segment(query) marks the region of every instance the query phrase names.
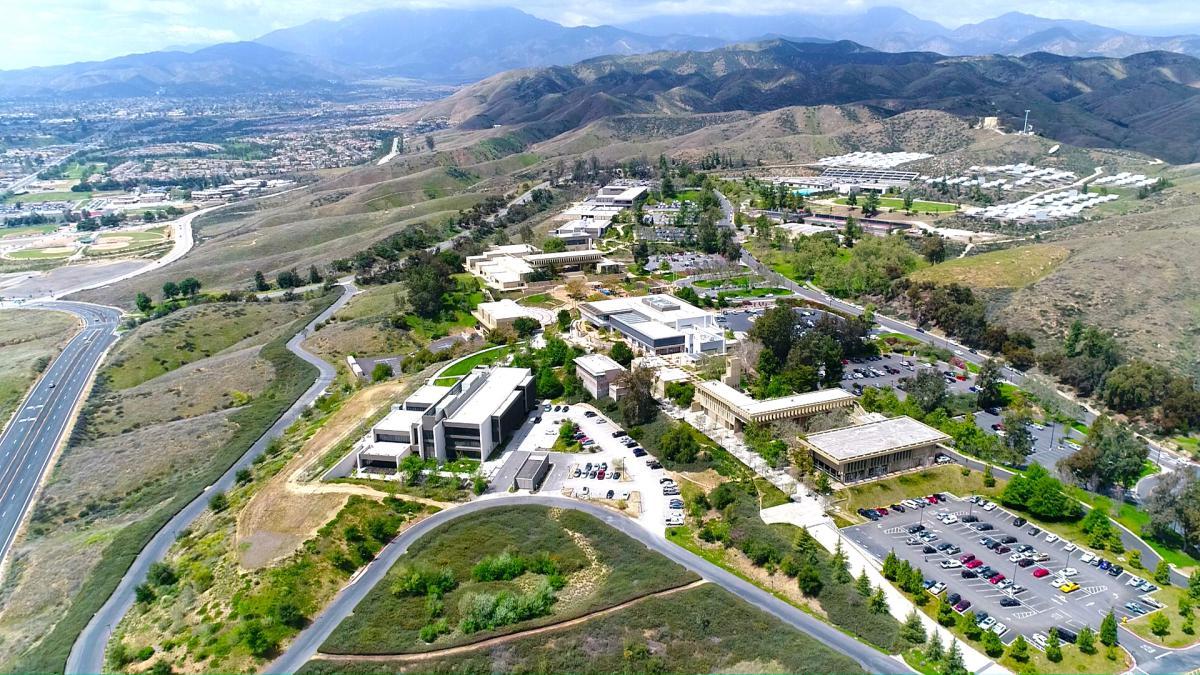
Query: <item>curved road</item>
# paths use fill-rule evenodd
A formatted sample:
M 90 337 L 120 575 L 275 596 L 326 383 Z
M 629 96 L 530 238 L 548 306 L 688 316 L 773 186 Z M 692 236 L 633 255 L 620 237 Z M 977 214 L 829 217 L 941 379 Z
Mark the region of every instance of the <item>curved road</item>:
M 277 437 L 300 416 L 302 412 L 320 396 L 337 375 L 334 367 L 302 347 L 300 343 L 314 331 L 314 327 L 336 313 L 358 290 L 347 281 L 342 296 L 287 342 L 287 348 L 299 357 L 319 369 L 319 375 L 313 384 L 251 447 L 226 473 L 173 517 L 150 541 L 134 561 L 112 594 L 75 641 L 65 669 L 66 674 L 103 673 L 105 651 L 113 629 L 134 603 L 134 588 L 144 580 L 151 564 L 162 559 L 181 531 L 185 529 L 206 509 L 211 493 L 228 490 L 234 483 L 237 471 L 250 466 L 255 458 L 262 454 L 273 439 Z
M 68 312 L 81 319 L 83 326 L 45 370 L 0 436 L 0 560 L 5 560 L 53 455 L 66 435 L 76 410 L 101 359 L 117 338 L 116 331 L 121 312 L 113 308 L 76 302 L 46 302 L 28 307 Z
M 442 524 L 492 508 L 503 506 L 536 504 L 578 510 L 596 517 L 653 550 L 839 652 L 854 658 L 869 674 L 913 673 L 903 661 L 882 653 L 733 574 L 635 525 L 626 517 L 591 503 L 550 495 L 504 496 L 471 502 L 435 514 L 402 533 L 382 550 L 374 561 L 352 579 L 313 622 L 299 634 L 286 651 L 263 671 L 282 675 L 295 673 L 312 657 L 334 629 L 384 576 L 388 570 L 412 543 Z

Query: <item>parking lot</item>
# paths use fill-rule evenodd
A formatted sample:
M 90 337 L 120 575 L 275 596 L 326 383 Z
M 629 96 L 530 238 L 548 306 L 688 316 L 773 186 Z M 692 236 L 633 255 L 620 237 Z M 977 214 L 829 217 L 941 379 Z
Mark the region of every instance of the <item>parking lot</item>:
M 662 480 L 667 477 L 662 468 L 650 468 L 651 456 L 636 457 L 633 448 L 638 446 L 623 435 L 614 438 L 613 433 L 624 433 L 621 427 L 588 404 L 551 406 L 549 412 L 539 407 L 512 441 L 513 450 L 505 454 L 493 478 L 493 491 L 506 492 L 525 457 L 529 452 L 548 452 L 555 444 L 563 421 L 568 419 L 574 422 L 585 437 L 593 442 L 579 453 L 551 452 L 551 469 L 541 487 L 541 492 L 565 492 L 582 499 L 602 499 L 614 502 L 623 501 L 638 508 L 637 519 L 644 527 L 660 534 L 665 530 L 667 520 L 676 510 L 671 507 L 671 500 L 680 498 L 674 495 L 665 495 Z
M 1133 578 L 1127 570 L 1115 575 L 1085 561 L 1088 552 L 1026 523 L 1019 525 L 1015 516 L 996 506 L 984 511 L 984 507 L 948 494 L 946 501 L 898 512 L 887 505 L 889 513 L 872 522 L 848 528 L 843 533 L 882 562 L 890 550 L 920 569 L 926 579 L 943 585 L 942 598 L 957 594 L 959 602 L 971 603 L 956 611 L 984 613 L 1005 627 L 1000 637 L 1006 644 L 1022 633 L 1036 645 L 1052 627 L 1077 633 L 1085 624 L 1097 630 L 1104 615 L 1111 609 L 1118 618 L 1138 615 L 1125 607 L 1128 602 L 1150 611 L 1148 592 L 1127 584 Z M 1006 536 L 1016 540 L 990 551 L 981 540 L 989 538 L 1000 543 Z M 1077 588 L 1066 593 L 1055 586 L 1064 583 L 1077 584 Z M 990 569 L 1003 575 L 992 582 L 987 578 Z M 963 557 L 974 555 L 981 563 L 964 563 Z M 1034 562 L 1020 563 L 1018 556 L 1030 557 Z M 940 520 L 952 515 L 948 523 Z
M 1068 456 L 1078 449 L 1078 444 L 1085 436 L 1073 428 L 1057 423 L 1044 424 L 1040 424 L 1030 427 L 1034 448 L 1027 460 L 1029 463 L 1036 462 L 1047 467 L 1054 467 L 1059 460 Z M 975 415 L 977 425 L 989 433 L 997 433 L 992 427 L 1002 421 L 1000 416 L 979 410 Z
M 872 357 L 852 359 L 844 367 L 844 376 L 841 384 L 842 388 L 853 393 L 861 393 L 862 388 L 871 387 L 896 387 L 900 379 L 913 377 L 920 368 L 931 367 L 914 358 L 891 354 Z M 974 375 L 968 375 L 965 380 L 947 378 L 949 392 L 954 393 L 970 393 L 974 382 Z M 951 369 L 948 364 L 940 363 L 932 366 L 942 373 L 948 372 L 963 373 L 958 369 Z M 898 389 L 897 393 L 902 397 L 904 392 Z

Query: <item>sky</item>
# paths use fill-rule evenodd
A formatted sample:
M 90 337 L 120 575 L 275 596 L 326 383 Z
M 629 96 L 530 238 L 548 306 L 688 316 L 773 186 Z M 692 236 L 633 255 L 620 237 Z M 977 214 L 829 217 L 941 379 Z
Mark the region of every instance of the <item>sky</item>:
M 515 6 L 534 15 L 569 25 L 595 25 L 661 14 L 716 12 L 763 14 L 791 12 L 828 13 L 832 11 L 854 13 L 876 5 L 899 6 L 920 17 L 935 20 L 949 27 L 986 19 L 1013 10 L 1050 18 L 1077 19 L 1152 35 L 1200 32 L 1200 3 L 1188 0 L 887 0 L 848 0 L 839 4 L 821 0 L 565 0 L 521 0 L 514 2 L 478 0 L 159 0 L 0 0 L 0 16 L 4 16 L 4 48 L 0 50 L 0 70 L 97 60 L 173 47 L 194 47 L 221 42 L 253 39 L 269 31 L 319 19 L 337 19 L 356 12 L 385 7 L 474 6 L 485 4 Z

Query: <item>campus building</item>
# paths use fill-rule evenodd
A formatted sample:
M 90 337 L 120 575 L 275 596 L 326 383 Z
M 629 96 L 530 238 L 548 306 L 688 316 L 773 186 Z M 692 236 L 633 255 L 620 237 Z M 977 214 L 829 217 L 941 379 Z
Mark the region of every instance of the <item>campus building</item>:
M 486 329 L 492 330 L 503 327 L 512 327 L 514 322 L 520 318 L 528 318 L 533 319 L 544 325 L 549 322 L 551 315 L 547 310 L 525 307 L 510 299 L 503 299 L 498 301 L 481 303 L 471 312 Z
M 524 289 L 531 278 L 544 274 L 580 270 L 591 270 L 600 274 L 621 272 L 621 265 L 604 257 L 602 252 L 594 249 L 546 253 L 526 244 L 496 247 L 480 255 L 467 257 L 465 263 L 466 270 L 483 281 L 489 287 L 502 291 Z
M 856 402 L 854 395 L 840 388 L 834 388 L 757 401 L 739 390 L 719 380 L 697 382 L 692 407 L 703 411 L 709 419 L 731 430 L 740 431 L 751 423 L 766 423 L 794 419 L 802 419 L 825 412 L 853 408 Z
M 386 417 L 372 428 L 369 439 L 358 452 L 357 468 L 398 469 L 401 459 L 410 454 L 443 462 L 462 457 L 484 461 L 520 427 L 538 402 L 531 370 L 527 368 L 493 367 L 479 366 L 452 386 L 425 385 L 391 410 Z
M 625 337 L 636 353 L 662 356 L 672 354 L 723 354 L 725 350 L 724 330 L 717 324 L 714 313 L 698 308 L 671 295 L 656 294 L 640 297 L 631 297 L 583 303 L 579 305 L 582 317 L 594 326 L 613 329 Z
M 932 464 L 942 445 L 950 441 L 950 437 L 941 431 L 906 416 L 897 417 L 808 435 L 801 441 L 812 453 L 815 467 L 842 483 L 852 483 L 875 479 L 885 475 Z
M 569 221 L 550 231 L 550 235 L 562 240 L 569 250 L 588 249 L 592 248 L 596 242 L 600 240 L 610 224 L 608 220 L 589 218 L 582 218 Z
M 575 359 L 576 373 L 580 379 L 585 390 L 595 399 L 602 399 L 611 396 L 616 399 L 615 382 L 627 370 L 610 357 L 602 354 L 586 354 Z

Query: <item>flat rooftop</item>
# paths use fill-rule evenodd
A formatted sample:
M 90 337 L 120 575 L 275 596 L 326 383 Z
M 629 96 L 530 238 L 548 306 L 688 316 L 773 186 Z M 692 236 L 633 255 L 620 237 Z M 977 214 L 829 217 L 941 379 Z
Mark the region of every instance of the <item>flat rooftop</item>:
M 445 421 L 472 424 L 481 424 L 494 414 L 511 396 L 518 385 L 526 378 L 530 376 L 530 370 L 523 368 L 495 367 L 487 375 L 487 380 L 467 398 L 459 408 Z
M 616 370 L 625 370 L 625 368 L 607 355 L 599 354 L 586 354 L 575 359 L 575 363 L 586 371 L 594 376 L 598 376 Z
M 842 401 L 850 402 L 856 399 L 854 395 L 840 388 L 832 388 L 777 398 L 762 400 L 756 400 L 743 392 L 720 381 L 713 380 L 700 383 L 703 387 L 728 403 L 752 416 L 783 411 L 808 405 Z
M 501 320 L 506 319 L 513 319 L 523 317 L 536 317 L 534 313 L 510 299 L 504 299 L 494 302 L 487 302 L 481 303 L 476 307 L 479 311 L 489 313 L 493 318 Z
M 944 433 L 907 416 L 901 416 L 880 421 L 811 434 L 804 440 L 822 454 L 840 461 L 845 461 L 911 447 L 922 446 L 949 441 L 950 437 Z
M 680 320 L 701 318 L 713 316 L 712 312 L 696 307 L 674 296 L 663 294 L 654 294 L 638 297 L 617 298 L 586 303 L 587 307 L 600 314 L 610 315 L 630 311 L 634 311 L 660 323 L 672 324 Z
M 373 429 L 381 429 L 385 431 L 392 430 L 399 430 L 408 431 L 412 424 L 420 424 L 422 415 L 421 411 L 399 409 L 390 411 L 384 418 L 374 425 Z

